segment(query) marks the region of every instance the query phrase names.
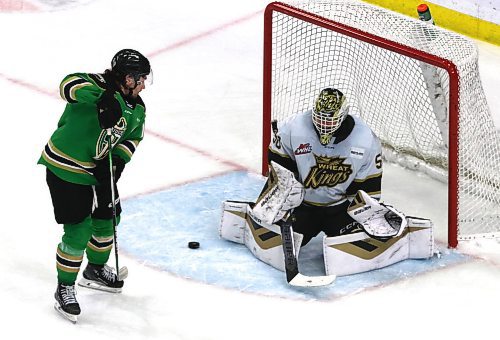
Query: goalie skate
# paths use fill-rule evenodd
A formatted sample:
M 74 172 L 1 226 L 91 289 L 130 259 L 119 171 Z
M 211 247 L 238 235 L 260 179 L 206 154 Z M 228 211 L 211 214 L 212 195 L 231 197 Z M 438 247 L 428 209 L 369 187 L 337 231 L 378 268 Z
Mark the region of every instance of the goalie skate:
M 82 279 L 78 283 L 78 285 L 83 287 L 107 292 L 116 293 L 121 293 L 124 282 L 122 281 L 128 277 L 128 271 L 127 267 L 120 268 L 118 276 L 115 274 L 114 269 L 106 265 L 101 266 L 90 264 L 88 264 L 84 272 Z

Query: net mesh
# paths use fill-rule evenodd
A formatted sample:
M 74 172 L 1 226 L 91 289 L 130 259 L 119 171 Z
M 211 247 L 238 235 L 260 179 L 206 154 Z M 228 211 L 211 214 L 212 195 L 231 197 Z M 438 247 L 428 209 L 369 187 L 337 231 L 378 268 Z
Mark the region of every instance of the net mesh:
M 459 179 L 458 206 L 458 238 L 470 238 L 474 235 L 498 233 L 500 229 L 500 139 L 493 122 L 480 81 L 477 50 L 474 44 L 464 37 L 432 25 L 354 0 L 288 2 L 294 7 L 406 46 L 412 47 L 451 61 L 457 66 L 459 77 L 459 127 L 449 127 L 448 116 L 450 83 L 448 72 L 420 61 L 333 31 L 277 11 L 273 11 L 272 34 L 272 88 L 271 111 L 272 119 L 282 120 L 288 116 L 310 109 L 317 94 L 325 87 L 336 87 L 346 94 L 351 106 L 351 113 L 362 117 L 382 141 L 386 157 L 412 168 L 418 168 L 446 181 L 449 166 L 448 155 L 448 135 L 456 131 L 458 135 L 458 166 Z

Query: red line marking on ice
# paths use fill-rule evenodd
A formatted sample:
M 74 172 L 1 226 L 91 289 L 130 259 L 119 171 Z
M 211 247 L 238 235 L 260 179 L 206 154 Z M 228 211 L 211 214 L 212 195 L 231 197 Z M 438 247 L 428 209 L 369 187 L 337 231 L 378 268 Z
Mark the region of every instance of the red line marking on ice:
M 22 0 L 0 0 L 0 12 L 34 12 L 39 11 L 39 8 L 28 1 Z
M 241 23 L 253 18 L 258 15 L 262 14 L 262 10 L 246 15 L 242 17 L 226 23 L 203 32 L 190 37 L 186 38 L 167 46 L 148 54 L 148 57 L 154 57 L 167 51 L 175 49 L 194 42 L 218 32 L 222 31 L 227 28 Z
M 204 180 L 213 178 L 227 174 L 236 170 L 232 169 L 230 170 L 226 170 L 214 173 L 210 175 L 203 176 L 179 182 L 172 183 L 167 185 L 140 192 L 132 195 L 121 198 L 123 201 L 135 198 L 141 196 L 152 194 L 166 190 L 185 185 L 198 182 Z
M 165 52 L 181 47 L 221 31 L 230 27 L 241 23 L 253 18 L 263 12 L 261 10 L 249 14 L 203 32 L 179 41 L 160 49 L 148 54 L 148 57 L 154 57 Z M 146 133 L 155 137 L 165 142 L 174 144 L 199 154 L 204 157 L 214 160 L 232 168 L 231 171 L 236 171 L 240 170 L 245 171 L 252 171 L 247 168 L 239 164 L 232 161 L 223 159 L 205 150 L 200 149 L 156 132 L 146 129 Z M 16 79 L 0 73 L 0 77 L 17 85 L 45 95 L 54 98 L 59 99 L 59 92 L 50 92 L 42 88 L 19 79 Z M 205 177 L 187 182 L 173 185 L 180 185 L 200 180 L 209 177 Z M 166 188 L 161 188 L 157 190 L 163 190 Z
M 232 161 L 223 159 L 217 156 L 212 154 L 205 150 L 201 149 L 195 147 L 156 132 L 146 129 L 146 133 L 155 137 L 165 142 L 177 145 L 185 149 L 187 149 L 207 158 L 212 159 L 232 168 L 235 170 L 242 170 L 249 171 L 246 167 Z
M 13 78 L 8 76 L 1 73 L 0 74 L 0 78 L 2 78 L 10 82 L 20 86 L 45 95 L 58 99 L 60 98 L 58 92 L 50 92 L 44 89 L 33 84 L 28 83 L 22 80 Z

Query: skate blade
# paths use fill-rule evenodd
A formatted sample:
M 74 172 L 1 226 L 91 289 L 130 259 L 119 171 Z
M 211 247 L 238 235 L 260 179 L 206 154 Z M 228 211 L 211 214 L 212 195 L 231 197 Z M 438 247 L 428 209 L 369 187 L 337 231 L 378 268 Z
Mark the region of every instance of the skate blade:
M 61 315 L 66 319 L 75 324 L 77 323 L 77 315 L 70 314 L 65 312 L 60 306 L 58 302 L 56 302 L 54 306 L 54 309 Z
M 84 278 L 82 278 L 78 283 L 79 286 L 96 290 L 108 292 L 113 293 L 121 293 L 122 289 L 123 288 L 115 288 L 106 286 L 97 282 L 88 280 Z

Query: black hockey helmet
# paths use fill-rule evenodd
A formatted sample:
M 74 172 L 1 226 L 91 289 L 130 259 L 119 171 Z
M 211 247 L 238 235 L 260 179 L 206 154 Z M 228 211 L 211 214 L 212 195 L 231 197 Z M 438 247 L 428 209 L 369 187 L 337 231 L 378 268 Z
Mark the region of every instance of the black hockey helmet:
M 116 53 L 111 62 L 111 71 L 117 80 L 121 82 L 124 81 L 125 77 L 128 75 L 132 76 L 137 83 L 141 76 L 148 76 L 151 72 L 151 68 L 149 60 L 143 55 L 139 52 L 135 50 L 131 49 L 123 49 Z

